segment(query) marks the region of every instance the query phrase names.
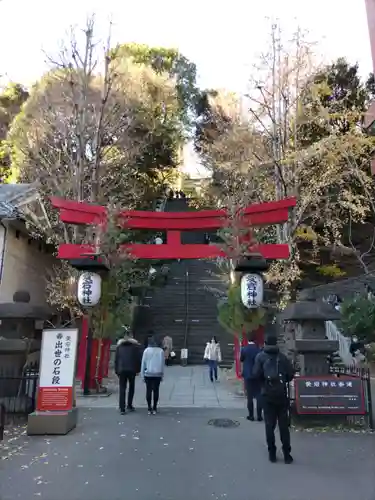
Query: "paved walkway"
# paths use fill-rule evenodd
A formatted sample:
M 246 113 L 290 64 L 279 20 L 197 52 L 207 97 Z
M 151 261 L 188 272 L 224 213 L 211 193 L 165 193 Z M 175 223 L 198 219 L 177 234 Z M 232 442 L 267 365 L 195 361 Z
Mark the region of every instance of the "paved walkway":
M 249 422 L 245 419 L 244 402 L 234 395 L 225 381 L 213 386 L 208 382 L 203 368 L 185 368 L 175 367 L 168 370 L 163 387 L 163 406 L 157 416 L 148 416 L 143 404 L 142 389 L 137 397 L 138 410 L 134 413 L 121 416 L 117 410 L 117 396 L 80 401 L 79 424 L 69 435 L 56 437 L 26 437 L 25 429 L 19 428 L 5 445 L 0 445 L 0 500 L 31 500 L 35 498 L 50 500 L 122 500 L 194 500 L 354 500 L 375 500 L 375 436 L 361 433 L 317 434 L 306 432 L 292 432 L 292 441 L 295 463 L 289 466 L 281 462 L 273 464 L 268 463 L 264 440 L 264 425 L 257 422 Z M 240 425 L 233 428 L 218 428 L 208 424 L 213 418 L 232 419 Z
M 245 407 L 244 399 L 240 396 L 236 395 L 229 383 L 225 380 L 225 376 L 221 375 L 219 382 L 213 384 L 209 379 L 208 374 L 208 370 L 206 366 L 190 366 L 186 367 L 176 366 L 166 367 L 165 376 L 160 388 L 160 407 L 169 408 L 182 408 L 186 407 L 203 408 L 236 408 L 241 409 Z M 82 407 L 103 408 L 107 407 L 118 408 L 118 387 L 117 378 L 109 381 L 108 387 L 112 394 L 108 397 L 77 397 L 77 405 Z M 140 408 L 146 407 L 145 394 L 145 385 L 141 379 L 137 376 L 136 383 L 136 391 L 135 395 L 134 406 Z
M 79 427 L 67 436 L 48 438 L 23 438 L 22 449 L 0 464 L 0 500 L 31 500 L 35 498 L 50 500 L 121 500 L 127 498 L 134 500 L 190 500 L 194 499 L 263 500 L 375 500 L 375 442 L 373 436 L 350 434 L 324 434 L 294 433 L 292 437 L 295 463 L 289 467 L 282 463 L 272 464 L 268 462 L 264 445 L 264 431 L 262 423 L 249 423 L 239 410 L 211 409 L 170 409 L 150 418 L 144 410 L 122 417 L 113 409 L 98 408 L 90 410 L 82 408 Z M 221 429 L 208 425 L 209 419 L 218 417 L 236 419 L 240 424 L 237 428 Z

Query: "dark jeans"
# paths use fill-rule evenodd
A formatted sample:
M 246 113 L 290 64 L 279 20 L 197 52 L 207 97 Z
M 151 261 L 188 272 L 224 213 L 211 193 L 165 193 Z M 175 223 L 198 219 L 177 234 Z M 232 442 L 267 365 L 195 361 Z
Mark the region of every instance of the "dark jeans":
M 127 384 L 129 383 L 128 395 L 127 406 L 132 407 L 135 389 L 135 373 L 131 372 L 123 372 L 119 374 L 119 405 L 120 411 L 125 411 L 125 404 Z
M 262 405 L 260 393 L 261 388 L 259 383 L 257 380 L 249 379 L 245 379 L 245 386 L 247 401 L 248 414 L 250 418 L 254 418 L 254 399 L 256 400 L 257 418 L 260 419 L 262 418 Z
M 213 379 L 217 380 L 218 378 L 218 362 L 215 360 L 208 360 L 210 381 L 213 381 Z
M 276 425 L 278 424 L 283 453 L 285 454 L 289 454 L 291 450 L 289 424 L 289 418 L 288 413 L 289 403 L 287 399 L 286 400 L 276 403 L 268 401 L 264 398 L 262 402 L 264 415 L 267 445 L 270 453 L 276 453 L 275 434 Z
M 149 411 L 150 410 L 156 410 L 159 398 L 159 390 L 161 381 L 161 377 L 145 377 L 146 389 L 146 399 Z

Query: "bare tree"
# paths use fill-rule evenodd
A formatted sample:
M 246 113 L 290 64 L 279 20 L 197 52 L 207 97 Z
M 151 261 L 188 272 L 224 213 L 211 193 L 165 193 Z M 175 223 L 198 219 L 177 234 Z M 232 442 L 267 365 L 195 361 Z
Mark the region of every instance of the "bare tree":
M 94 18 L 89 18 L 82 33 L 83 43 L 78 40 L 80 32 L 73 28 L 68 42 L 63 44 L 58 58 L 50 58 L 51 70 L 34 87 L 21 113 L 13 123 L 10 135 L 13 149 L 13 168 L 18 169 L 20 182 L 38 182 L 39 201 L 24 207 L 31 230 L 55 244 L 63 242 L 79 244 L 94 241 L 99 249 L 106 245 L 108 234 L 103 232 L 101 227 L 70 227 L 59 222 L 57 212 L 50 207 L 50 196 L 56 196 L 81 201 L 99 203 L 112 212 L 114 207 L 124 210 L 135 208 L 144 194 L 145 172 L 138 166 L 142 151 L 148 145 L 151 134 L 160 127 L 160 113 L 156 116 L 155 109 L 161 106 L 166 115 L 179 106 L 175 83 L 168 75 L 158 74 L 151 69 L 117 57 L 117 49 L 111 47 L 110 29 L 108 38 L 103 45 L 95 39 Z M 46 281 L 51 304 L 77 312 L 76 302 L 71 290 L 76 278 L 68 265 L 62 263 L 50 273 Z M 133 277 L 144 271 L 139 264 L 127 260 L 124 254 L 123 259 L 114 261 L 116 273 L 122 276 L 125 288 Z M 116 225 L 116 245 L 110 246 L 111 258 L 118 258 L 117 248 L 121 238 L 129 238 L 129 232 L 121 231 Z M 111 297 L 119 284 L 113 276 Z
M 149 68 L 137 66 L 117 58 L 116 48 L 112 49 L 110 35 L 100 51 L 94 33 L 94 18 L 89 18 L 83 33 L 83 45 L 77 41 L 77 30 L 72 30 L 69 43 L 63 45 L 58 59 L 50 59 L 52 69 L 35 87 L 21 114 L 13 125 L 10 136 L 15 148 L 14 166 L 19 169 L 20 179 L 27 182 L 38 180 L 40 184 L 40 192 L 45 206 L 42 212 L 31 214 L 30 218 L 39 230 L 54 240 L 78 243 L 86 236 L 77 230 L 72 233 L 59 225 L 53 213 L 49 209 L 48 200 L 51 195 L 77 200 L 93 202 L 105 205 L 120 204 L 124 210 L 134 207 L 142 195 L 142 185 L 136 160 L 149 139 L 149 135 L 157 125 L 153 113 L 155 99 L 166 107 L 178 102 L 173 82 L 165 75 L 158 75 Z M 97 57 L 97 52 L 102 53 L 102 58 Z
M 250 104 L 248 116 L 238 112 L 230 114 L 216 113 L 215 127 L 209 126 L 216 134 L 207 144 L 203 156 L 206 164 L 213 170 L 214 189 L 223 202 L 241 207 L 246 203 L 295 196 L 297 200 L 297 207 L 291 211 L 288 223 L 273 230 L 257 235 L 277 243 L 289 243 L 291 247 L 291 257 L 288 261 L 274 263 L 268 275 L 270 280 L 286 291 L 290 290 L 301 276 L 299 247 L 298 243 L 307 227 L 314 233 L 315 240 L 313 252 L 317 253 L 320 246 L 336 248 L 342 240 L 342 233 L 351 213 L 355 220 L 362 220 L 370 211 L 370 201 L 364 189 L 370 192 L 373 186 L 373 180 L 366 170 L 367 162 L 373 150 L 373 139 L 365 136 L 357 126 L 362 110 L 358 109 L 340 110 L 339 114 L 323 104 L 320 96 L 326 89 L 316 82 L 315 75 L 322 70 L 314 61 L 312 45 L 307 42 L 302 30 L 298 29 L 292 41 L 288 43 L 283 39 L 279 26 L 272 25 L 269 52 L 261 57 L 261 64 L 252 78 L 253 89 L 248 98 Z M 325 131 L 314 139 L 310 136 L 312 130 Z M 342 124 L 352 124 L 342 134 Z

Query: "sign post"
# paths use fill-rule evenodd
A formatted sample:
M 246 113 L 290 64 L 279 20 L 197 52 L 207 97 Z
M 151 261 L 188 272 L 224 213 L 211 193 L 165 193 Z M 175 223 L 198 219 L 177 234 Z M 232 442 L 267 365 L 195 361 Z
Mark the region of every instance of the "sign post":
M 75 406 L 75 371 L 78 336 L 78 329 L 63 329 L 47 329 L 43 331 L 41 354 L 41 364 L 37 397 L 37 410 L 28 417 L 28 435 L 65 435 L 76 426 L 77 418 L 77 410 Z
M 342 376 L 337 377 L 330 375 L 324 377 L 320 376 L 314 377 L 296 377 L 294 381 L 295 387 L 296 413 L 300 415 L 364 415 L 366 412 L 366 408 L 363 384 L 362 380 L 358 377 Z

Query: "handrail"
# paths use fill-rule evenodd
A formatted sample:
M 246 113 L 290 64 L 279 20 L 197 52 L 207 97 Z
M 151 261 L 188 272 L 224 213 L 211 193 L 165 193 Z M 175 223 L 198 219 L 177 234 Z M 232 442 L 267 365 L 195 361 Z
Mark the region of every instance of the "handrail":
M 189 323 L 189 273 L 187 267 L 185 269 L 185 331 L 183 347 L 184 349 L 188 349 L 188 345 Z
M 336 324 L 332 321 L 326 321 L 325 324 L 326 330 L 326 334 L 329 340 L 339 341 L 339 354 L 343 362 L 347 366 L 351 366 L 353 363 L 353 358 L 350 352 L 350 339 L 343 335 L 340 331 Z
M 0 440 L 1 442 L 4 438 L 5 420 L 5 412 L 6 412 L 4 404 L 0 404 Z
M 165 209 L 167 198 L 164 196 L 163 198 L 159 198 L 153 202 L 153 204 L 155 211 L 164 211 Z M 143 305 L 142 303 L 144 297 L 137 297 L 137 301 L 140 302 L 136 305 Z M 150 239 L 148 243 L 151 244 L 153 243 L 153 239 Z M 158 202 L 160 202 L 160 205 L 158 205 Z

